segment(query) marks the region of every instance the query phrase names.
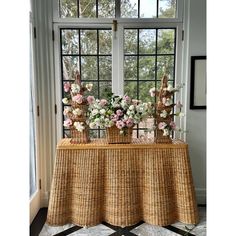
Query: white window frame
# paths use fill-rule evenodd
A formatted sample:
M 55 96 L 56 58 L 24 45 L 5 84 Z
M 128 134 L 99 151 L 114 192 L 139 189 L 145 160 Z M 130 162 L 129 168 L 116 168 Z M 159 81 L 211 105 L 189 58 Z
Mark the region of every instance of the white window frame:
M 117 20 L 117 31 L 112 34 L 113 41 L 112 42 L 112 92 L 119 95 L 123 95 L 124 73 L 124 67 L 123 36 L 124 28 L 134 27 L 137 28 L 176 28 L 176 48 L 175 83 L 178 84 L 183 83 L 182 79 L 182 42 L 183 20 L 183 0 L 177 0 L 177 7 L 176 18 L 171 19 L 159 18 L 155 18 L 151 19 L 147 18 L 105 18 L 107 19 L 99 18 L 59 18 L 59 0 L 53 0 L 53 26 L 55 38 L 54 43 L 55 72 L 55 81 L 56 101 L 58 110 L 57 115 L 57 125 L 56 123 L 57 131 L 56 138 L 58 142 L 63 137 L 62 128 L 63 121 L 62 112 L 62 104 L 61 100 L 62 96 L 61 79 L 60 40 L 60 28 L 72 27 L 79 28 L 102 28 L 107 27 L 112 29 L 113 20 Z M 181 100 L 183 92 L 182 90 L 181 93 L 176 94 L 175 100 Z M 180 121 L 176 120 L 178 126 L 180 126 Z M 181 137 L 181 134 L 177 134 L 178 137 Z

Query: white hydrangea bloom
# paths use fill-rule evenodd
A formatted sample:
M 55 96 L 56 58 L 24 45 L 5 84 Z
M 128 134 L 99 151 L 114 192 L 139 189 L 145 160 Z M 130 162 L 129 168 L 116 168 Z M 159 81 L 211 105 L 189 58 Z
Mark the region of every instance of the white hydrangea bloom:
M 72 83 L 71 88 L 72 93 L 79 93 L 80 91 L 80 86 L 77 84 L 73 84 Z
M 71 112 L 74 113 L 72 114 L 79 116 L 81 116 L 83 112 L 81 109 L 77 108 Z

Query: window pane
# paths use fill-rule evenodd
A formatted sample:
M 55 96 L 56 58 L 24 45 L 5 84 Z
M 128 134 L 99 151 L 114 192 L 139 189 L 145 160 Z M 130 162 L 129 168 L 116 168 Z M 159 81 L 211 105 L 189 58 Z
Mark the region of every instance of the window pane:
M 143 29 L 139 30 L 139 52 L 140 54 L 144 53 L 151 54 L 155 54 L 156 48 L 156 30 L 154 29 Z
M 78 30 L 62 30 L 62 53 L 65 54 L 78 54 L 79 52 L 79 39 Z
M 121 0 L 121 17 L 128 18 L 138 18 L 138 0 Z
M 77 0 L 60 0 L 60 16 L 61 18 L 72 17 L 77 17 Z
M 135 29 L 125 29 L 124 32 L 124 50 L 125 54 L 136 54 L 137 52 L 137 32 L 139 32 Z
M 140 56 L 139 59 L 139 79 L 142 80 L 155 80 L 155 56 Z
M 98 2 L 98 17 L 106 17 L 110 18 L 115 17 L 115 0 L 101 0 L 99 1 Z
M 112 92 L 112 86 L 111 82 L 100 82 L 99 87 L 99 97 L 102 98 L 108 98 L 107 94 Z
M 109 54 L 110 56 L 112 49 L 112 32 L 109 28 L 109 30 L 99 30 L 99 54 Z
M 127 80 L 137 80 L 137 56 L 125 56 L 124 67 L 124 79 Z
M 100 56 L 99 59 L 99 79 L 102 80 L 111 80 L 112 78 L 112 60 L 111 56 Z
M 97 80 L 97 57 L 95 56 L 82 56 L 81 59 L 81 79 L 84 80 Z
M 81 37 L 81 41 L 80 39 L 81 47 L 81 54 L 96 54 L 97 52 L 97 30 L 82 30 L 80 31 Z
M 158 45 L 157 47 L 158 53 L 162 54 L 166 54 L 170 53 L 174 54 L 175 30 L 173 29 L 159 29 L 158 32 Z
M 149 92 L 150 88 L 156 87 L 155 86 L 155 81 L 151 82 L 152 81 L 148 81 L 146 82 L 140 81 L 139 84 L 139 99 L 143 101 L 141 102 L 154 102 L 154 97 L 151 97 Z
M 135 81 L 136 82 L 130 81 L 132 82 L 128 81 L 124 81 L 124 94 L 128 94 L 131 98 L 136 99 L 137 99 L 137 82 Z
M 159 18 L 175 18 L 176 16 L 176 0 L 159 0 L 159 5 L 158 14 Z
M 91 92 L 89 92 L 90 95 L 96 97 L 94 98 L 98 98 L 98 82 L 92 82 L 93 84 L 93 88 Z
M 84 18 L 95 18 L 96 16 L 96 0 L 80 0 L 79 3 L 79 17 Z
M 89 136 L 92 138 L 99 138 L 99 134 L 98 136 L 99 131 L 98 130 L 90 129 L 89 132 Z
M 157 16 L 157 0 L 140 0 L 140 18 L 156 18 Z
M 63 56 L 62 60 L 63 66 L 63 80 L 74 80 L 75 78 L 75 73 L 78 69 L 79 71 L 79 57 L 77 56 Z
M 174 56 L 158 56 L 157 59 L 157 78 L 160 79 L 163 75 L 163 71 L 166 71 L 167 75 L 168 73 L 169 79 L 169 80 L 173 80 L 174 78 Z

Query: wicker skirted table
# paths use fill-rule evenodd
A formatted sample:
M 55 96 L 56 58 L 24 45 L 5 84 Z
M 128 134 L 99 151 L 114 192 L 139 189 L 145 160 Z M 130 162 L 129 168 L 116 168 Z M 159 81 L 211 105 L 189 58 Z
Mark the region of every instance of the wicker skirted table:
M 146 143 L 139 139 L 133 140 L 131 144 L 107 144 L 105 139 L 94 140 L 90 143 L 86 144 L 71 144 L 69 139 L 62 139 L 57 146 L 56 156 L 48 210 L 47 221 L 48 225 L 63 225 L 68 223 L 72 223 L 81 226 L 89 226 L 96 225 L 104 221 L 113 225 L 122 226 L 134 225 L 142 220 L 147 223 L 162 226 L 171 224 L 177 221 L 194 224 L 198 222 L 198 214 L 196 202 L 187 144 L 178 140 L 174 140 L 172 144 L 166 144 Z

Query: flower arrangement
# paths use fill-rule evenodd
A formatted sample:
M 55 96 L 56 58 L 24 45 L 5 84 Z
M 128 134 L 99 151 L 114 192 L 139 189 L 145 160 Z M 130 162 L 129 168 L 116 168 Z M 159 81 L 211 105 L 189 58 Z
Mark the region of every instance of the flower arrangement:
M 156 131 L 157 135 L 156 136 L 157 140 L 155 141 L 164 143 L 167 142 L 172 142 L 170 138 L 172 131 L 181 131 L 181 129 L 177 127 L 175 122 L 173 120 L 175 115 L 176 116 L 181 117 L 185 115 L 181 111 L 182 105 L 180 101 L 177 101 L 174 105 L 173 101 L 174 93 L 180 91 L 178 90 L 184 86 L 180 85 L 175 88 L 170 84 L 168 83 L 168 79 L 166 75 L 164 75 L 162 79 L 161 85 L 160 89 L 152 88 L 148 91 L 152 97 L 157 97 L 156 112 Z M 179 110 L 180 111 L 173 113 L 173 112 L 175 105 Z M 163 138 L 163 136 L 165 137 L 167 138 Z
M 94 128 L 98 127 L 105 128 L 109 128 L 114 126 L 118 128 L 120 134 L 127 134 L 127 129 L 132 127 L 137 124 L 141 121 L 146 118 L 152 113 L 153 107 L 151 103 L 143 103 L 139 100 L 131 99 L 128 95 L 121 96 L 117 96 L 111 93 L 108 100 L 104 99 L 99 100 L 99 99 L 89 101 L 89 124 L 90 128 Z
M 66 82 L 64 84 L 64 88 L 65 96 L 62 100 L 63 104 L 66 105 L 71 105 L 69 108 L 69 106 L 64 108 L 64 110 L 63 114 L 67 117 L 65 121 L 64 122 L 64 126 L 68 128 L 72 127 L 73 126 L 80 132 L 82 132 L 85 128 L 85 124 L 84 120 L 86 117 L 86 106 L 88 105 L 88 101 L 93 96 L 89 96 L 87 97 L 83 94 L 87 91 L 91 91 L 93 87 L 93 84 L 89 83 L 90 84 L 85 84 L 81 83 L 80 76 L 78 72 L 77 71 L 76 79 L 74 83 Z

